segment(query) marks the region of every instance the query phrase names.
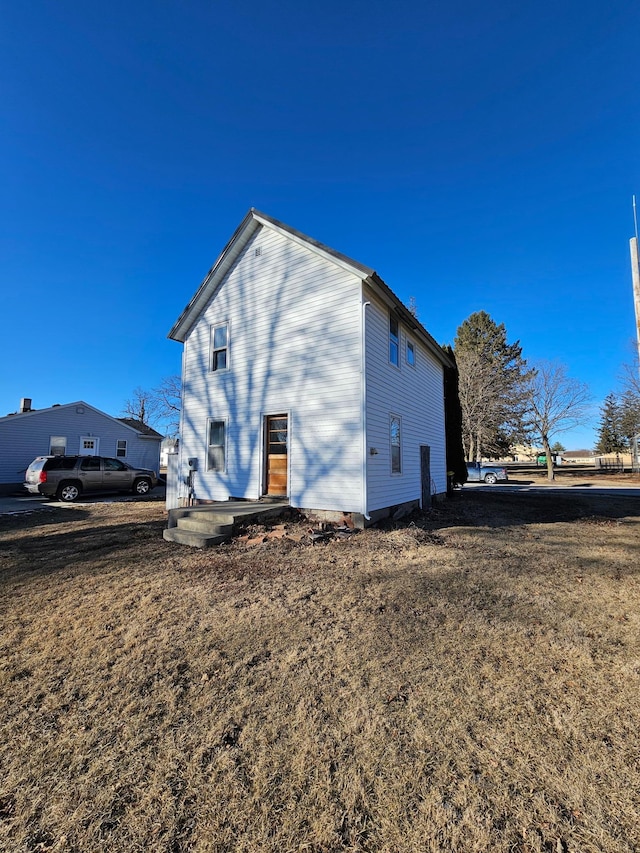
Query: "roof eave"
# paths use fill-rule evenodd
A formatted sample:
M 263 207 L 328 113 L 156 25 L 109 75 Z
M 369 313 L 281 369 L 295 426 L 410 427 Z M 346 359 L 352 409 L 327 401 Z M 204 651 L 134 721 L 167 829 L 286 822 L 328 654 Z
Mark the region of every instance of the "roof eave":
M 413 331 L 431 353 L 444 367 L 455 368 L 454 364 L 445 351 L 418 320 L 400 300 L 376 272 L 365 279 L 365 283 L 381 296 L 394 310 L 403 324 Z
M 207 274 L 196 292 L 168 334 L 167 338 L 184 343 L 189 332 L 210 298 L 215 289 L 244 247 L 258 226 L 251 209 L 244 218 Z

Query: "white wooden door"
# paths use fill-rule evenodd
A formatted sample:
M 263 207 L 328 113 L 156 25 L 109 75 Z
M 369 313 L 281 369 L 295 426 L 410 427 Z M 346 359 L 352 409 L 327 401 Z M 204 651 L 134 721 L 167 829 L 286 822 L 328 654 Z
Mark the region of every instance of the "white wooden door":
M 80 446 L 79 455 L 84 456 L 94 456 L 99 454 L 99 438 L 91 436 L 81 436 L 80 441 Z

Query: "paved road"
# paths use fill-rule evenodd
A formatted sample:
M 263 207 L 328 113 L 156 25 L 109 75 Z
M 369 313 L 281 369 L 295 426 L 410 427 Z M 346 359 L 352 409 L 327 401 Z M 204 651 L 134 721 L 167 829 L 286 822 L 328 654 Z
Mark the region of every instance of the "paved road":
M 481 483 L 468 483 L 464 485 L 463 490 L 479 490 L 485 492 L 542 494 L 549 493 L 556 495 L 569 495 L 574 494 L 595 495 L 607 497 L 628 497 L 640 499 L 640 487 L 631 487 L 627 485 L 609 484 L 594 484 L 587 482 L 568 484 L 566 482 L 538 483 L 501 483 L 491 486 Z
M 96 495 L 79 500 L 70 504 L 58 501 L 51 501 L 43 497 L 32 495 L 0 497 L 0 515 L 29 513 L 37 511 L 46 511 L 52 508 L 61 508 L 75 507 L 83 505 L 101 503 L 143 501 L 152 498 L 159 501 L 164 500 L 165 491 L 163 486 L 157 486 L 147 498 L 141 498 L 130 495 L 115 494 L 111 495 Z

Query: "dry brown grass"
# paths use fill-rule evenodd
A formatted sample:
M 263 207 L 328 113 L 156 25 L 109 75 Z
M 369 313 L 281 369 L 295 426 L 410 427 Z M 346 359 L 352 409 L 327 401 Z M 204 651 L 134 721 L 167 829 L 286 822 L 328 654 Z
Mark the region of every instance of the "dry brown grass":
M 0 672 L 0 849 L 8 851 L 167 851 L 328 851 L 524 851 L 628 853 L 640 849 L 640 674 L 638 554 L 640 515 L 633 501 L 608 502 L 468 492 L 433 514 L 397 529 L 370 531 L 319 546 L 277 537 L 251 548 L 239 540 L 216 551 L 198 552 L 162 541 L 163 505 L 151 502 L 56 509 L 0 520 L 1 641 Z

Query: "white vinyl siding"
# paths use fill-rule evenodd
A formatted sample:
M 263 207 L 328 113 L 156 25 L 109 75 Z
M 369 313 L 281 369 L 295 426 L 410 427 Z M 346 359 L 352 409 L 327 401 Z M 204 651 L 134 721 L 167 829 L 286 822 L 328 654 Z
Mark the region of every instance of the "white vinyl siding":
M 421 499 L 420 462 L 420 445 L 429 445 L 431 449 L 431 475 L 433 492 L 446 493 L 446 476 L 443 385 L 443 367 L 416 337 L 412 337 L 415 356 L 415 369 L 399 371 L 389 362 L 389 309 L 366 287 L 364 298 L 371 303 L 366 310 L 366 353 L 367 447 L 375 447 L 379 452 L 374 455 L 367 454 L 367 498 L 369 511 Z M 390 412 L 401 418 L 401 473 L 392 473 L 390 434 Z M 400 322 L 399 331 L 401 352 L 406 343 L 406 330 Z
M 269 228 L 262 226 L 245 246 L 186 339 L 184 355 L 184 387 L 181 444 L 182 458 L 197 457 L 202 461 L 194 483 L 197 500 L 225 500 L 230 497 L 256 499 L 262 494 L 264 467 L 264 416 L 287 413 L 289 417 L 289 496 L 292 506 L 360 512 L 362 504 L 361 354 L 361 282 L 356 276 Z M 210 347 L 211 328 L 224 318 L 233 332 L 233 358 L 227 371 L 210 372 L 205 355 Z M 207 441 L 205 425 L 212 418 L 227 420 L 225 472 L 206 471 Z

